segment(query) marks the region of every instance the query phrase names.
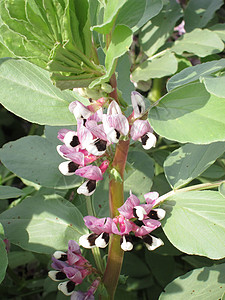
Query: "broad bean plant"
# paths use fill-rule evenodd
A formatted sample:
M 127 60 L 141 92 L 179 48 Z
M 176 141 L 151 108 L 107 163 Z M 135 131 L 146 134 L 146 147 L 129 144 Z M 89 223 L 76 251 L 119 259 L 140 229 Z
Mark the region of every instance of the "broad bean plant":
M 225 60 L 224 56 L 225 26 L 225 7 L 222 0 L 26 0 L 0 0 L 0 82 L 1 124 L 0 175 L 0 299 L 55 299 L 59 300 L 126 299 L 172 300 L 189 299 L 225 299 L 225 85 Z

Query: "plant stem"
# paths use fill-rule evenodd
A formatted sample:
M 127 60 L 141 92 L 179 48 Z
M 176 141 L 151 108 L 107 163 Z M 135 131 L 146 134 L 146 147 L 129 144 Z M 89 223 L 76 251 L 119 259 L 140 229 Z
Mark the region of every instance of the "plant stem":
M 112 235 L 110 239 L 109 250 L 107 264 L 103 279 L 103 282 L 108 292 L 109 299 L 114 299 L 114 296 L 118 281 L 120 273 L 123 260 L 123 251 L 120 246 L 120 236 Z M 112 218 L 119 214 L 117 209 L 124 204 L 123 182 L 117 181 L 114 178 L 110 180 L 109 187 L 109 203 L 111 215 Z M 119 173 L 123 181 L 124 170 L 126 163 L 129 146 L 129 140 L 125 141 L 120 140 L 116 148 L 114 159 L 112 163 L 112 167 L 114 167 Z
M 198 190 L 208 189 L 215 188 L 219 186 L 221 185 L 219 184 L 225 183 L 225 180 L 221 180 L 221 181 L 209 183 L 210 182 L 206 183 L 200 184 L 186 187 L 181 189 L 175 190 L 173 190 L 163 195 L 158 198 L 157 203 L 161 203 L 171 196 L 178 193 L 183 192 L 193 191 Z

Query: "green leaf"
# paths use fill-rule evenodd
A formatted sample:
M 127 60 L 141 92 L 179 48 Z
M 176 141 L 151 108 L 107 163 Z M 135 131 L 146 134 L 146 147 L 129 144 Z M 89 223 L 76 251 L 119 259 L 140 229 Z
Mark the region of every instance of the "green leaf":
M 0 283 L 2 282 L 5 276 L 6 271 L 8 264 L 8 260 L 7 253 L 5 248 L 6 246 L 3 240 L 0 237 L 0 266 L 1 264 L 0 273 Z
M 225 74 L 221 75 L 223 76 L 214 76 L 208 75 L 201 78 L 201 80 L 204 84 L 208 92 L 217 96 L 218 97 L 224 98 L 225 96 Z
M 199 83 L 193 83 L 177 89 L 167 94 L 161 99 L 157 105 L 150 110 L 150 121 L 153 128 L 158 134 L 171 140 L 175 140 L 183 143 L 187 142 L 199 144 L 205 144 L 225 140 L 225 118 L 224 120 L 225 103 L 224 98 L 219 98 L 213 95 L 210 95 L 206 90 L 203 84 Z M 207 131 L 205 128 L 207 125 Z
M 225 264 L 215 265 L 215 266 L 192 270 L 184 275 L 177 278 L 166 287 L 164 292 L 160 295 L 159 300 L 171 300 L 169 299 L 177 300 L 184 299 L 182 300 L 199 299 L 209 300 L 214 299 L 220 299 L 224 292 L 225 286 Z
M 181 187 L 200 175 L 204 171 L 211 165 L 212 165 L 217 158 L 224 153 L 225 149 L 225 142 L 218 142 L 213 144 L 205 145 L 201 145 L 187 144 L 174 151 L 169 155 L 164 164 L 164 168 L 167 179 L 172 187 L 176 189 Z
M 94 26 L 90 29 L 97 31 L 98 33 L 107 34 L 111 31 L 114 25 L 117 15 L 119 11 L 128 0 L 115 0 L 113 1 L 108 1 L 104 9 L 104 19 L 102 24 Z
M 87 233 L 81 214 L 77 208 L 72 204 L 58 195 L 52 195 L 44 196 L 38 195 L 34 197 L 27 198 L 15 207 L 6 211 L 0 215 L 0 219 L 4 228 L 6 237 L 14 244 L 15 244 L 26 250 L 42 253 L 47 253 L 52 254 L 56 250 L 66 250 L 70 239 L 78 240 L 80 236 Z
M 139 198 L 143 198 L 143 195 L 150 191 L 153 183 L 152 181 L 154 174 L 154 162 L 151 157 L 143 151 L 139 150 L 133 150 L 128 153 L 128 157 L 127 159 L 130 164 L 133 168 L 133 170 L 128 170 L 128 172 L 125 172 L 124 177 L 124 195 L 125 199 L 129 197 L 130 195 L 130 190 L 134 194 Z
M 185 28 L 188 33 L 196 28 L 202 28 L 213 18 L 215 11 L 219 9 L 223 4 L 223 0 L 212 0 L 214 1 L 208 0 L 200 0 L 196 1 L 194 0 L 190 0 L 187 6 L 184 11 L 184 14 Z
M 31 181 L 40 185 L 47 187 L 66 189 L 72 188 L 80 185 L 83 179 L 78 176 L 66 176 L 62 175 L 58 169 L 59 164 L 64 161 L 56 151 L 56 145 L 50 142 L 46 139 L 42 137 L 38 136 L 29 136 L 20 139 L 16 141 L 5 144 L 1 150 L 0 148 L 0 158 L 2 162 L 7 168 L 18 176 Z
M 23 191 L 17 188 L 9 186 L 0 186 L 0 199 L 5 199 L 16 198 L 23 195 L 24 194 Z
M 149 21 L 142 29 L 140 34 L 140 38 L 141 44 L 145 52 L 148 56 L 152 56 L 161 46 L 163 46 L 166 41 L 170 36 L 178 19 L 182 16 L 181 8 L 179 4 L 175 0 L 171 0 L 167 5 L 165 5 L 160 13 Z
M 12 269 L 14 269 L 18 267 L 35 261 L 35 257 L 33 253 L 26 251 L 10 251 L 8 254 L 9 263 L 9 267 Z
M 219 192 L 224 198 L 225 196 L 225 183 L 222 183 L 219 187 Z
M 135 27 L 134 25 L 133 31 L 135 31 L 141 28 L 147 22 L 152 18 L 158 14 L 161 10 L 163 6 L 163 4 L 161 0 L 146 0 L 146 5 L 144 13 L 142 17 L 136 25 Z
M 225 68 L 225 59 L 219 59 L 221 60 L 212 61 L 196 65 L 196 66 L 186 68 L 179 73 L 170 78 L 167 84 L 167 90 L 170 91 L 180 86 L 197 80 L 201 77 L 205 77 L 206 75 L 214 73 Z
M 128 54 L 124 54 L 123 56 L 118 59 L 117 68 L 116 67 L 116 72 L 118 72 L 118 78 L 117 83 L 118 89 L 122 92 L 122 96 L 127 103 L 131 104 L 131 93 L 134 89 L 134 85 L 131 83 L 130 78 L 130 73 L 131 63 Z
M 73 114 L 71 114 L 68 108 L 70 102 L 77 100 L 81 100 L 75 93 L 69 92 L 63 92 L 53 86 L 49 77 L 49 73 L 34 65 L 24 60 L 2 59 L 0 61 L 0 103 L 10 111 L 23 118 L 31 122 L 40 124 L 57 125 L 68 125 L 75 124 L 75 120 Z
M 224 42 L 225 40 L 225 24 L 223 23 L 218 23 L 220 24 L 216 24 L 211 27 L 209 27 L 209 31 L 210 30 L 217 34 Z
M 169 283 L 174 277 L 175 265 L 175 261 L 173 257 L 173 256 L 160 255 L 146 249 L 145 254 L 145 259 L 153 275 L 157 280 L 163 287 Z
M 146 81 L 152 78 L 159 78 L 167 76 L 172 74 L 176 72 L 178 64 L 177 60 L 174 54 L 170 52 L 166 52 L 164 56 L 159 57 L 161 58 L 149 59 L 141 64 L 136 68 L 132 74 L 132 79 L 136 82 L 142 80 Z
M 190 192 L 178 192 L 169 197 L 163 204 L 162 206 L 167 212 L 165 219 L 162 222 L 163 229 L 168 238 L 173 245 L 183 252 L 197 255 L 206 256 L 212 259 L 219 259 L 225 257 L 224 238 L 225 240 L 225 199 L 220 193 L 213 191 L 194 191 Z
M 178 54 L 183 54 L 183 52 L 187 52 L 192 53 L 198 56 L 203 57 L 207 56 L 214 53 L 218 53 L 224 50 L 224 44 L 218 36 L 213 32 L 207 29 L 198 29 L 198 28 L 190 32 L 185 34 L 177 40 L 175 41 L 174 46 L 170 49 L 173 51 Z
M 146 0 L 138 0 L 140 1 L 132 0 L 128 0 L 123 6 L 120 10 L 117 16 L 115 24 L 122 24 L 127 26 L 134 30 L 132 31 L 135 31 L 135 26 L 141 19 L 142 18 L 146 8 Z
M 107 71 L 106 74 L 92 82 L 89 87 L 92 88 L 97 84 L 101 84 L 108 81 L 112 75 L 115 71 L 116 68 L 117 58 L 121 57 L 124 54 L 128 51 L 131 44 L 133 35 L 131 29 L 124 25 L 117 25 L 114 30 L 112 34 L 112 37 L 111 42 L 107 51 L 105 59 L 105 66 Z

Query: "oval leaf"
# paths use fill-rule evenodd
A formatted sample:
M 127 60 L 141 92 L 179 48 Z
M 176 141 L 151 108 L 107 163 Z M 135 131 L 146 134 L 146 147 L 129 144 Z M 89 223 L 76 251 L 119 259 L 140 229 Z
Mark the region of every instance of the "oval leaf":
M 24 195 L 23 191 L 17 188 L 9 186 L 0 186 L 0 199 L 5 199 L 16 198 L 20 196 Z
M 0 272 L 0 283 L 2 282 L 5 276 L 6 271 L 8 264 L 8 260 L 6 248 L 5 248 L 6 246 L 3 240 L 0 237 L 0 267 L 1 265 Z
M 59 188 L 66 189 L 75 187 L 81 184 L 82 178 L 76 175 L 72 176 L 65 176 L 61 174 L 58 168 L 59 164 L 64 161 L 59 155 L 56 150 L 56 145 L 50 142 L 46 139 L 42 137 L 36 136 L 29 136 L 20 139 L 16 141 L 5 144 L 1 150 L 0 148 L 0 158 L 2 162 L 7 168 L 18 176 L 43 186 Z
M 197 177 L 211 165 L 212 165 L 217 158 L 222 155 L 225 150 L 225 142 L 218 142 L 208 145 L 199 145 L 189 144 L 185 145 L 174 151 L 168 156 L 164 164 L 164 168 L 166 176 L 171 186 L 176 189 L 186 184 L 192 180 Z
M 75 93 L 67 91 L 61 91 L 52 84 L 48 72 L 26 61 L 9 59 L 0 59 L 0 103 L 7 109 L 17 115 L 31 122 L 40 124 L 55 125 L 68 125 L 75 124 L 75 119 L 68 109 L 69 104 L 76 99 L 83 102 L 83 98 L 79 97 Z
M 191 32 L 185 34 L 176 41 L 175 40 L 174 46 L 170 49 L 173 51 L 178 54 L 182 54 L 183 52 L 187 52 L 192 53 L 201 57 L 205 57 L 211 54 L 222 52 L 224 48 L 224 45 L 220 38 L 213 32 L 207 29 L 202 30 L 197 28 Z
M 197 255 L 206 256 L 212 259 L 219 259 L 225 257 L 225 249 L 224 245 L 225 235 L 225 199 L 220 193 L 213 191 L 194 191 L 192 192 L 178 192 L 168 198 L 162 206 L 167 212 L 165 219 L 162 222 L 163 230 L 173 245 L 183 252 Z
M 82 216 L 78 209 L 72 204 L 58 195 L 52 195 L 44 196 L 38 195 L 34 197 L 27 198 L 15 207 L 4 212 L 0 216 L 0 220 L 4 228 L 6 237 L 13 243 L 24 249 L 40 253 L 52 253 L 56 250 L 67 250 L 68 242 L 71 239 L 78 241 L 80 236 L 87 233 L 87 230 L 84 224 Z
M 169 139 L 178 141 L 184 143 L 189 142 L 199 144 L 205 144 L 225 140 L 225 117 L 224 119 L 225 103 L 224 98 L 219 98 L 213 95 L 210 95 L 206 90 L 203 84 L 199 83 L 194 83 L 189 85 L 179 88 L 167 94 L 159 101 L 157 106 L 153 107 L 150 111 L 150 121 L 152 126 L 157 133 Z
M 160 295 L 159 300 L 172 300 L 170 299 L 177 300 L 203 299 L 205 300 L 220 299 L 224 292 L 225 286 L 225 264 L 215 265 L 215 266 L 196 269 L 187 273 L 184 275 L 177 278 L 172 282 L 166 286 L 165 291 Z
M 186 68 L 177 74 L 170 78 L 167 84 L 167 90 L 170 91 L 180 86 L 194 81 L 199 79 L 202 75 L 203 78 L 204 76 L 218 71 L 225 68 L 225 59 L 219 59 L 221 60 L 207 62 Z

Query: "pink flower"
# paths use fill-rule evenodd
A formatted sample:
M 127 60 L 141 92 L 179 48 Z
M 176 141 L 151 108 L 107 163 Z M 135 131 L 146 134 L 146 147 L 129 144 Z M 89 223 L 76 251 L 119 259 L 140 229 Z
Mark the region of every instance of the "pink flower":
M 102 248 L 106 247 L 109 241 L 109 234 L 115 234 L 121 236 L 121 248 L 125 251 L 129 251 L 133 249 L 135 237 L 141 238 L 144 242 L 149 250 L 153 250 L 164 243 L 159 239 L 150 235 L 150 233 L 161 225 L 159 220 L 163 219 L 165 215 L 165 211 L 160 208 L 154 208 L 154 203 L 156 203 L 158 198 L 158 193 L 154 192 L 148 193 L 143 196 L 147 199 L 146 204 L 140 204 L 140 200 L 130 192 L 130 196 L 122 206 L 118 210 L 121 214 L 112 219 L 110 218 L 103 218 L 99 219 L 92 216 L 88 216 L 84 217 L 85 225 L 93 232 L 80 237 L 79 243 L 86 248 L 100 247 Z

